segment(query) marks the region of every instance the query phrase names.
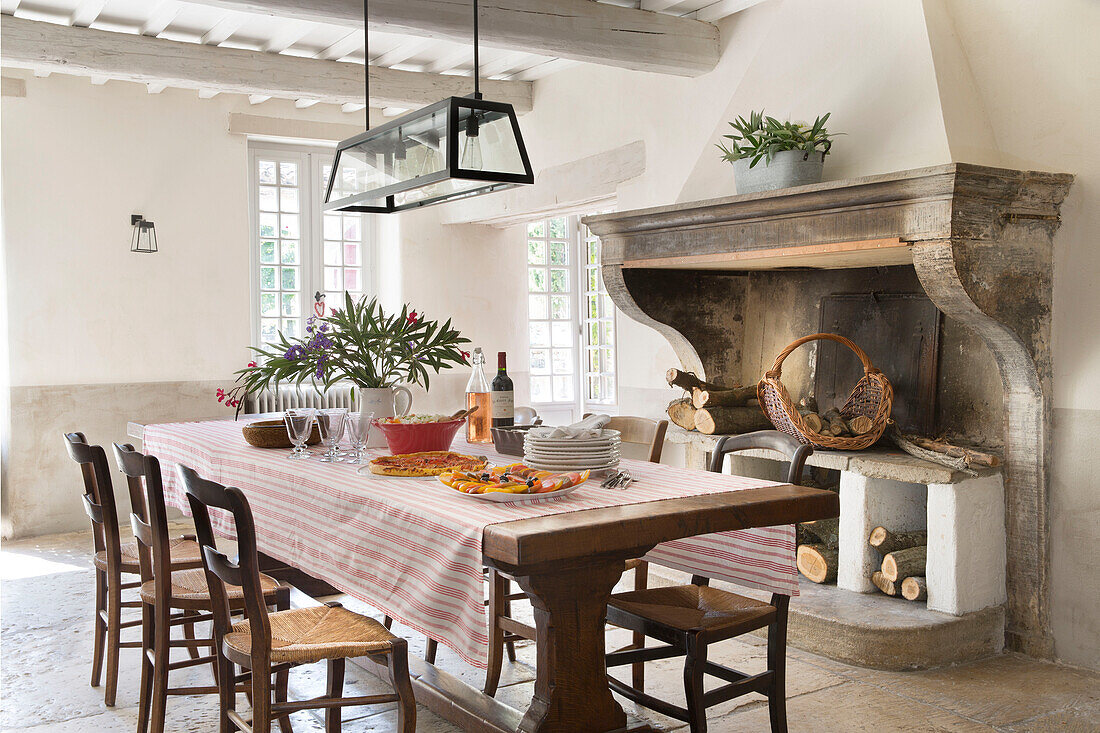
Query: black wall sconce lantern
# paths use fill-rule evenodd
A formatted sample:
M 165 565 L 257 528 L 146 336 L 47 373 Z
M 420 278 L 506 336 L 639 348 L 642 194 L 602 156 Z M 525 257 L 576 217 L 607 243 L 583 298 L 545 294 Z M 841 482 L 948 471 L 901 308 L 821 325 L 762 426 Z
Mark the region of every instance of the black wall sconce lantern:
M 146 221 L 143 216 L 139 214 L 133 214 L 131 217 L 131 222 L 133 229 L 131 245 L 131 252 L 146 253 L 154 253 L 158 251 L 156 235 L 153 221 Z

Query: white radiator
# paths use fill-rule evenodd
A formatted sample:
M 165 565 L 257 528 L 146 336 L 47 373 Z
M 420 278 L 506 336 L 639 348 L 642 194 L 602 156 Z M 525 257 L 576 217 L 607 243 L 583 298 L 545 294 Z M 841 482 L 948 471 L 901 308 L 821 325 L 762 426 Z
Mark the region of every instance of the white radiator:
M 258 413 L 281 412 L 289 408 L 299 408 L 303 407 L 318 408 L 346 407 L 350 410 L 355 408 L 352 396 L 353 384 L 336 384 L 325 393 L 319 393 L 312 386 L 303 384 L 299 387 L 293 385 L 281 386 L 276 390 L 267 390 L 248 397 L 247 412 Z

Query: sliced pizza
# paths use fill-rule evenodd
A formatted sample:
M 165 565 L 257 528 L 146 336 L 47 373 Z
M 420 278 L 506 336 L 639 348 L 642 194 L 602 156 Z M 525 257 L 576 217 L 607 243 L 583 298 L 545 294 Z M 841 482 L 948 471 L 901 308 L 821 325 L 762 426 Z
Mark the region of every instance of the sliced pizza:
M 437 476 L 450 471 L 476 471 L 486 468 L 487 459 L 448 451 L 432 451 L 379 457 L 370 462 L 369 469 L 374 474 L 397 477 L 424 477 Z

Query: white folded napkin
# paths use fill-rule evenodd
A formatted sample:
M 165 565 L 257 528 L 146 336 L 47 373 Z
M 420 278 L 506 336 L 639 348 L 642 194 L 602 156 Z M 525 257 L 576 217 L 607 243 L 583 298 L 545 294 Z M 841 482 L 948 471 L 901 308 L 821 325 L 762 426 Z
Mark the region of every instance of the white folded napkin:
M 527 434 L 535 438 L 572 439 L 582 440 L 587 439 L 595 439 L 601 437 L 604 428 L 610 421 L 610 416 L 605 414 L 595 414 L 571 425 L 567 426 L 533 428 Z

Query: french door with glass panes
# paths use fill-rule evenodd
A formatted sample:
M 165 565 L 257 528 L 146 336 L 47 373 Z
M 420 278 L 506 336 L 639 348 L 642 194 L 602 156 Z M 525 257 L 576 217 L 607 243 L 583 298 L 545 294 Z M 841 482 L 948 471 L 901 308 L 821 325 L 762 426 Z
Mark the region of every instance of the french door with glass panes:
M 359 214 L 322 213 L 321 202 L 334 156 L 330 149 L 293 146 L 252 144 L 249 150 L 250 215 L 252 250 L 252 339 L 256 346 L 277 341 L 279 331 L 291 339 L 303 336 L 306 318 L 314 313 L 315 295 L 324 294 L 327 307 L 342 307 L 345 291 L 355 299 L 375 292 L 372 235 L 366 228 L 371 219 Z
M 599 241 L 580 221 L 580 216 L 558 216 L 529 223 L 527 227 L 527 263 L 530 387 L 531 403 L 542 412 L 582 412 L 594 409 L 613 411 L 616 403 L 615 348 L 615 309 L 604 287 L 600 272 Z

